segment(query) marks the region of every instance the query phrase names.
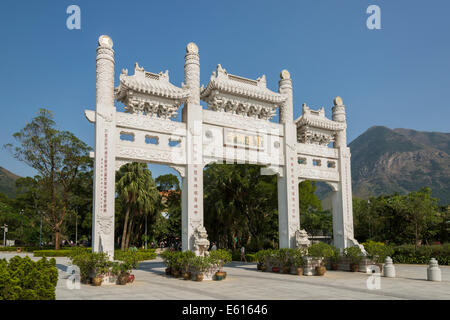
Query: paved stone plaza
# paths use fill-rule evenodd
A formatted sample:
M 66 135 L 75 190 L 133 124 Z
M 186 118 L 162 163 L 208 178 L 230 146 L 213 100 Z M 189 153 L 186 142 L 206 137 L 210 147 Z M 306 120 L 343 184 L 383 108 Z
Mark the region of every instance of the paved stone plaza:
M 228 273 L 226 281 L 209 281 L 197 282 L 164 276 L 164 266 L 160 257 L 154 260 L 142 262 L 138 270 L 133 271 L 136 277 L 135 282 L 126 286 L 112 285 L 105 285 L 98 287 L 87 285 L 82 285 L 80 290 L 71 290 L 66 287 L 66 279 L 68 275 L 65 271 L 70 261 L 66 258 L 56 258 L 59 275 L 59 279 L 56 291 L 56 299 L 61 300 L 99 299 L 103 300 L 112 299 L 201 299 L 248 299 L 252 300 L 277 299 L 417 299 L 450 299 L 450 266 L 440 266 L 442 273 L 442 282 L 434 282 L 426 281 L 426 265 L 396 265 L 397 278 L 381 278 L 381 290 L 368 290 L 366 286 L 368 275 L 361 273 L 355 273 L 339 271 L 328 271 L 324 277 L 286 275 L 256 271 L 256 263 L 241 263 L 233 262 L 223 269 Z M 10 258 L 16 254 L 0 253 L 0 258 Z M 34 261 L 39 259 L 30 255 Z

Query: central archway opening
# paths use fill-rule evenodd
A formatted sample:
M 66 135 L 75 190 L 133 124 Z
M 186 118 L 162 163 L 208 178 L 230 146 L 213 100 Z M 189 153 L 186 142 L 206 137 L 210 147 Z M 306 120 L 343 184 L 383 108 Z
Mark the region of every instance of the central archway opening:
M 247 253 L 254 252 L 264 249 L 278 247 L 278 214 L 277 175 L 261 175 L 262 166 L 250 164 L 218 164 L 214 163 L 206 166 L 204 170 L 204 224 L 208 232 L 208 237 L 211 243 L 215 242 L 218 248 L 226 248 L 236 251 L 244 245 Z
M 320 241 L 332 244 L 333 232 L 332 207 L 331 200 L 331 187 L 326 183 L 321 181 L 305 180 L 299 183 L 299 199 L 300 221 L 301 228 L 306 230 L 312 243 L 320 242 Z

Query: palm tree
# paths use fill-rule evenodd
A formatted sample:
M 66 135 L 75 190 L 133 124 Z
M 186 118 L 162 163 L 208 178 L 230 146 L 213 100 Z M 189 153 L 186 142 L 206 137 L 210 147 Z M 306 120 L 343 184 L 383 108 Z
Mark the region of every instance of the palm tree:
M 128 247 L 133 227 L 134 219 L 137 215 L 141 216 L 146 215 L 154 211 L 159 198 L 159 194 L 157 191 L 156 186 L 150 171 L 145 164 L 132 162 L 122 166 L 117 174 L 117 184 L 116 188 L 119 197 L 123 202 L 125 210 L 125 217 L 121 242 L 121 249 L 124 250 Z

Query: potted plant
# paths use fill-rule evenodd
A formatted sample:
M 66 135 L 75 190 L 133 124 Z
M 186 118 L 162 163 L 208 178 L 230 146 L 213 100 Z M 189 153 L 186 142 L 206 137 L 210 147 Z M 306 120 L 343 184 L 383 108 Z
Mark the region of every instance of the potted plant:
M 265 269 L 263 266 L 262 270 L 265 271 L 271 271 L 272 269 L 272 265 L 275 257 L 276 251 L 272 249 L 267 249 L 264 255 L 264 263 Z
M 92 284 L 95 286 L 100 286 L 103 280 L 103 277 L 109 272 L 110 268 L 110 263 L 106 254 L 98 253 L 92 253 L 93 263 L 93 270 L 94 276 L 92 279 Z
M 183 252 L 181 256 L 181 261 L 183 273 L 183 277 L 186 281 L 187 280 L 191 279 L 191 272 L 190 270 L 193 258 L 195 257 L 195 253 L 192 251 L 185 251 L 187 252 Z
M 223 269 L 224 264 L 225 264 L 231 261 L 232 257 L 231 253 L 228 251 L 223 249 L 219 249 L 217 250 L 211 251 L 209 256 L 212 262 L 217 265 L 219 266 L 219 270 L 215 274 L 216 279 L 219 280 L 225 279 L 227 274 Z
M 333 250 L 333 254 L 330 258 L 331 270 L 338 270 L 338 262 L 340 254 L 340 249 L 334 246 L 331 246 L 332 250 Z
M 315 267 L 316 275 L 320 276 L 324 275 L 326 271 L 325 264 L 325 259 L 332 257 L 334 254 L 334 252 L 330 245 L 327 244 L 322 242 L 320 242 L 310 246 L 308 249 L 308 255 L 316 259 L 318 263 L 319 264 Z
M 171 275 L 172 273 L 172 272 L 173 252 L 172 252 L 168 250 L 161 253 L 161 257 L 163 258 L 163 262 L 166 266 L 165 273 L 167 275 Z
M 361 250 L 358 246 L 354 246 L 344 249 L 344 256 L 348 258 L 350 261 L 350 267 L 352 272 L 357 272 L 359 267 L 359 262 L 362 260 L 363 256 Z
M 127 284 L 129 279 L 129 275 L 128 271 L 129 271 L 131 267 L 130 267 L 129 263 L 125 262 L 117 262 L 113 265 L 112 272 L 118 277 L 117 280 L 118 284 L 122 285 L 126 285 Z
M 303 274 L 304 260 L 304 255 L 301 249 L 293 249 L 295 250 L 293 254 L 292 261 L 294 268 L 295 266 L 296 274 L 300 276 L 304 275 Z
M 292 254 L 293 253 L 290 251 L 294 249 L 283 248 L 278 251 L 278 255 L 277 255 L 279 263 L 282 269 L 283 273 L 287 273 L 286 274 L 290 273 L 291 263 L 292 265 L 291 258 Z
M 192 263 L 196 271 L 196 281 L 202 281 L 204 277 L 204 273 L 210 266 L 210 264 L 207 258 L 208 257 L 197 256 L 194 258 Z
M 257 270 L 262 270 L 262 268 L 264 264 L 264 256 L 265 250 L 260 250 L 255 254 L 255 258 L 257 262 Z
M 382 273 L 383 265 L 385 260 L 387 256 L 392 256 L 393 252 L 393 251 L 392 247 L 381 242 L 377 242 L 370 240 L 362 244 L 367 252 L 367 255 L 370 260 L 379 267 L 381 273 Z
M 275 251 L 275 249 L 271 254 L 269 258 L 270 264 L 272 267 L 272 272 L 277 273 L 281 272 L 280 271 L 280 264 L 279 251 Z

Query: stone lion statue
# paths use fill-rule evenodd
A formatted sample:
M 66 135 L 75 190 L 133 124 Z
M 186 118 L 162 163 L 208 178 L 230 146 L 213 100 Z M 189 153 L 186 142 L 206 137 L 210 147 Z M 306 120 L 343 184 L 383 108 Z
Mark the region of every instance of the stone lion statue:
M 295 233 L 296 245 L 297 248 L 306 248 L 310 246 L 311 245 L 311 241 L 308 239 L 308 235 L 306 231 L 303 229 L 299 230 L 298 229 Z
M 208 249 L 209 249 L 210 241 L 206 238 L 208 238 L 207 232 L 204 226 L 198 226 L 194 231 L 194 251 L 197 256 L 206 256 L 209 254 Z

